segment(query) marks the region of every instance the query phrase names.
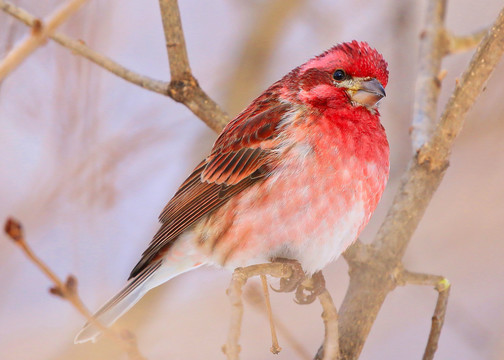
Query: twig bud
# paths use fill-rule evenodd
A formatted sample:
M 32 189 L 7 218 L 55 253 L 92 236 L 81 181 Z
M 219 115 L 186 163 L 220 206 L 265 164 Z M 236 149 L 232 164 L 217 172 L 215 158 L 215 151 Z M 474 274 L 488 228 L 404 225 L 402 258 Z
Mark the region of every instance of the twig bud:
M 49 292 L 53 295 L 63 298 L 65 298 L 65 295 L 61 288 L 59 286 L 55 286 L 50 288 L 49 287 Z
M 72 275 L 68 275 L 65 285 L 67 291 L 71 294 L 76 294 L 77 292 L 77 279 Z
M 22 226 L 20 222 L 13 218 L 8 218 L 5 224 L 4 229 L 5 233 L 15 242 L 22 241 L 24 237 L 23 232 Z

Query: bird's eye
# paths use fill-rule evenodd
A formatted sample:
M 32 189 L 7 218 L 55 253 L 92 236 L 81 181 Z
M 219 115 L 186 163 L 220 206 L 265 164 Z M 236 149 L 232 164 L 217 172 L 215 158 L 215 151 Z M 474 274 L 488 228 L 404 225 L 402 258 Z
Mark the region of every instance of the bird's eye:
M 333 76 L 334 80 L 339 81 L 340 81 L 344 80 L 347 76 L 347 75 L 344 70 L 340 69 L 337 69 L 333 74 Z

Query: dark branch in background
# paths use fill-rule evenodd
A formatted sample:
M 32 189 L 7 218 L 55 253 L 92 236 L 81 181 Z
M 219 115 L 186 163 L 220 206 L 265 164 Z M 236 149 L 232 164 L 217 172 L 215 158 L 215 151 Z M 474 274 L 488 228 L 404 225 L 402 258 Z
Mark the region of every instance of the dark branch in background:
M 130 331 L 124 331 L 119 334 L 108 328 L 93 317 L 84 305 L 77 292 L 77 280 L 73 275 L 69 275 L 65 283 L 34 253 L 25 240 L 24 234 L 21 223 L 14 219 L 8 218 L 4 226 L 4 230 L 7 236 L 22 250 L 32 263 L 36 266 L 53 282 L 54 286 L 49 289 L 50 293 L 70 302 L 77 311 L 86 318 L 86 320 L 100 329 L 105 336 L 113 340 L 127 352 L 129 359 L 134 360 L 146 360 L 141 354 L 138 349 L 135 336 Z
M 235 68 L 230 73 L 231 75 L 228 84 L 226 105 L 225 107 L 231 114 L 235 114 L 242 110 L 248 103 L 253 98 L 259 95 L 260 91 L 261 82 L 267 72 L 267 68 L 275 49 L 277 48 L 283 32 L 294 16 L 306 2 L 306 0 L 270 0 L 265 2 L 255 3 L 256 8 L 249 16 L 251 27 L 247 33 L 247 37 L 241 42 L 241 46 Z
M 424 213 L 427 206 L 440 183 L 448 166 L 448 161 L 451 147 L 463 124 L 466 114 L 482 90 L 485 83 L 498 62 L 504 50 L 504 10 L 501 10 L 494 24 L 478 48 L 446 106 L 442 116 L 434 131 L 428 140 L 418 151 L 411 161 L 402 179 L 400 187 L 385 220 L 372 244 L 366 247 L 366 251 L 359 255 L 364 246 L 350 248 L 344 255 L 349 264 L 350 282 L 348 290 L 340 310 L 340 345 L 343 359 L 357 359 L 385 297 L 396 285 L 393 275 L 397 270 L 409 242 Z M 445 10 L 445 0 L 431 0 L 426 23 L 437 22 L 436 18 L 442 18 Z M 448 52 L 444 50 L 435 54 L 421 53 L 420 57 L 442 56 Z M 427 108 L 436 104 L 425 103 L 425 108 L 417 110 L 423 113 L 429 112 Z M 362 262 L 361 258 L 369 258 L 368 262 Z M 417 93 L 416 102 L 421 95 Z M 431 121 L 428 117 L 423 121 Z

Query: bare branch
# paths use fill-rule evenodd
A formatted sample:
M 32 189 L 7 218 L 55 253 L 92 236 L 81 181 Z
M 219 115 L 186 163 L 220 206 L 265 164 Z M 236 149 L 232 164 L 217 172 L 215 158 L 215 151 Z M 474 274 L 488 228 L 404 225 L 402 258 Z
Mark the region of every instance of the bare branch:
M 433 131 L 436 121 L 437 103 L 441 86 L 438 76 L 440 72 L 442 58 L 446 53 L 448 45 L 444 29 L 444 23 L 446 8 L 446 0 L 437 0 L 429 2 L 424 28 L 421 34 L 419 62 L 419 68 L 416 80 L 415 89 L 416 96 L 414 104 L 411 132 L 413 152 L 416 152 L 427 140 Z
M 166 44 L 169 60 L 171 79 L 174 80 L 185 80 L 192 75 L 189 63 L 183 31 L 180 17 L 180 13 L 177 0 L 159 0 L 161 14 L 165 36 Z
M 325 327 L 325 338 L 322 351 L 319 351 L 322 360 L 337 360 L 339 355 L 338 330 L 338 315 L 332 299 L 325 286 L 325 279 L 320 271 L 316 273 L 311 277 L 307 277 L 304 273 L 298 261 L 286 259 L 276 259 L 271 263 L 254 265 L 243 268 L 238 268 L 234 271 L 230 285 L 227 291 L 232 307 L 231 324 L 227 342 L 223 349 L 228 359 L 234 360 L 239 359 L 240 346 L 238 344 L 241 331 L 241 325 L 243 313 L 242 292 L 242 288 L 250 277 L 261 275 L 262 280 L 265 275 L 269 275 L 281 279 L 280 292 L 286 292 L 296 291 L 295 300 L 298 304 L 308 304 L 318 298 L 324 310 L 322 316 Z M 274 344 L 272 352 L 276 349 Z M 273 315 L 269 314 L 271 320 Z
M 323 344 L 316 355 L 314 360 L 337 360 L 340 358 L 339 341 L 338 318 L 337 310 L 333 302 L 332 298 L 325 285 L 325 281 L 322 272 L 318 271 L 311 278 L 307 278 L 303 283 L 305 289 L 317 294 L 317 297 L 323 309 L 322 317 L 324 324 L 325 332 Z
M 46 41 L 47 37 L 51 35 L 58 26 L 59 26 L 78 10 L 84 4 L 86 0 L 71 0 L 61 6 L 43 22 L 39 20 L 35 21 L 31 32 L 26 39 L 12 49 L 3 60 L 0 64 L 0 82 L 11 72 L 21 64 L 21 62 Z
M 78 312 L 82 315 L 91 323 L 102 331 L 104 335 L 110 338 L 120 345 L 127 353 L 131 360 L 145 360 L 138 349 L 135 336 L 129 331 L 124 331 L 124 336 L 117 333 L 108 328 L 92 316 L 92 315 L 84 305 L 77 292 L 77 280 L 73 275 L 69 275 L 64 283 L 32 250 L 25 239 L 21 223 L 13 218 L 8 218 L 4 227 L 4 231 L 25 254 L 29 259 L 33 263 L 53 282 L 54 286 L 50 288 L 50 293 L 70 302 Z
M 451 148 L 456 138 L 460 132 L 466 115 L 478 96 L 482 91 L 485 84 L 502 56 L 504 49 L 504 9 L 502 9 L 493 25 L 477 49 L 468 67 L 463 74 L 447 104 L 435 131 L 428 144 L 420 149 L 418 156 L 418 160 L 420 164 L 428 163 L 432 169 L 439 169 L 445 166 L 446 160 L 449 156 Z
M 322 317 L 325 325 L 325 330 L 324 343 L 322 347 L 323 352 L 322 359 L 325 360 L 334 360 L 339 359 L 339 341 L 338 318 L 338 314 L 330 293 L 325 289 L 318 297 L 323 309 Z
M 445 279 L 444 279 L 437 283 L 435 288 L 438 292 L 438 298 L 432 320 L 431 328 L 428 340 L 424 354 L 423 360 L 432 360 L 437 349 L 440 335 L 444 323 L 446 312 L 448 299 L 451 287 L 450 283 Z
M 301 359 L 307 360 L 311 359 L 311 355 L 299 342 L 293 334 L 290 328 L 288 327 L 278 319 L 276 319 L 273 317 L 277 328 L 283 339 L 288 343 L 290 348 L 298 354 L 298 358 Z M 263 300 L 264 298 L 258 285 L 251 283 L 246 287 L 244 294 L 245 300 L 251 305 L 252 305 L 259 311 L 267 316 Z
M 451 286 L 449 281 L 444 277 L 435 275 L 410 272 L 406 270 L 402 270 L 398 275 L 397 280 L 400 285 L 404 285 L 408 284 L 415 285 L 422 285 L 433 286 L 438 293 L 438 297 L 435 310 L 432 319 L 432 323 L 426 348 L 424 353 L 423 360 L 433 360 L 438 346 L 439 339 L 444 322 L 449 294 Z
M 265 302 L 268 316 L 270 325 L 270 329 L 272 338 L 272 345 L 270 350 L 273 354 L 277 354 L 283 349 L 279 345 L 275 327 L 272 311 L 267 280 L 266 275 L 260 275 L 261 280 L 262 284 Z
M 168 95 L 176 101 L 184 104 L 199 118 L 215 131 L 219 133 L 229 120 L 228 115 L 202 90 L 197 81 L 192 74 L 190 69 L 177 0 L 159 0 L 170 66 L 171 79 L 168 91 Z

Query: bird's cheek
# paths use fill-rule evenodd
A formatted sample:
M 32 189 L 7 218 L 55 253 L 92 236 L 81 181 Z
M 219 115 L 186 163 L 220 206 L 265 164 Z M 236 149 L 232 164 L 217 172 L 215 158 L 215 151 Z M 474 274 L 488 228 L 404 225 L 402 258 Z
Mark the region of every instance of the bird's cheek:
M 299 98 L 302 102 L 306 103 L 310 103 L 319 102 L 322 100 L 327 99 L 334 97 L 335 87 L 331 85 L 325 84 L 321 84 L 315 86 L 308 89 L 302 89 L 299 93 Z

